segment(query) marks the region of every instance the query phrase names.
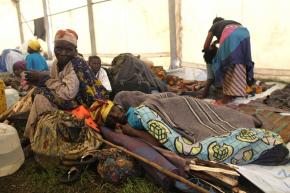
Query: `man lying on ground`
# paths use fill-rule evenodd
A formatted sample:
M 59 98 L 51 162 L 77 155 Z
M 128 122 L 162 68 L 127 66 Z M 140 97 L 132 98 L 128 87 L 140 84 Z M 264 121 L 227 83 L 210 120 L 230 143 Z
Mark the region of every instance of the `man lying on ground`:
M 150 95 L 144 95 L 148 98 L 138 106 L 130 107 L 126 112 L 118 105 L 114 104 L 103 122 L 111 128 L 118 128 L 128 135 L 140 138 L 154 145 L 161 146 L 166 148 L 182 156 L 191 157 L 197 157 L 201 159 L 206 160 L 237 164 L 239 165 L 251 163 L 262 164 L 278 164 L 285 159 L 289 152 L 283 144 L 282 138 L 278 135 L 272 132 L 255 128 L 254 120 L 251 116 L 243 114 L 227 107 L 217 106 L 207 103 L 201 100 L 190 97 L 178 96 L 174 96 L 167 98 L 150 97 Z M 121 100 L 128 100 L 123 95 Z M 134 101 L 134 94 L 129 97 Z M 120 101 L 117 94 L 116 99 Z M 276 156 L 271 156 L 274 152 Z

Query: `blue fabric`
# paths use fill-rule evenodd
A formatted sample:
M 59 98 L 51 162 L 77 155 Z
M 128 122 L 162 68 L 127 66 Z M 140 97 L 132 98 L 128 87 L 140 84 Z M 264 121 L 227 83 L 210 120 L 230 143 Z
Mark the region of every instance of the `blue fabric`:
M 214 59 L 213 60 L 212 68 L 215 76 L 215 85 L 217 86 L 222 84 L 223 82 L 223 78 L 225 73 L 229 68 L 231 66 L 237 64 L 245 64 L 246 66 L 247 78 L 247 82 L 250 86 L 254 81 L 253 76 L 253 72 L 254 64 L 251 57 L 250 35 L 247 29 L 243 27 L 239 27 L 230 35 L 227 38 L 219 48 L 217 53 Z
M 1 54 L 0 63 L 0 72 L 7 72 L 6 63 L 5 59 L 7 54 L 10 52 L 10 49 L 4 49 Z
M 34 53 L 27 55 L 26 60 L 25 58 L 26 62 L 26 70 L 42 71 L 46 71 L 48 70 L 48 66 L 45 59 L 42 55 L 37 52 L 34 52 Z
M 136 108 L 130 107 L 127 112 L 126 114 L 127 118 L 128 124 L 132 127 L 139 130 L 144 130 L 144 128 L 141 121 L 140 117 L 137 115 L 139 114 Z
M 221 136 L 215 136 L 207 138 L 199 142 L 194 143 L 177 133 L 173 128 L 166 124 L 158 114 L 146 106 L 141 106 L 132 109 L 127 113 L 129 118 L 135 121 L 127 122 L 133 127 L 141 127 L 140 122 L 142 125 L 144 130 L 151 134 L 155 138 L 165 147 L 169 150 L 184 156 L 194 156 L 199 158 L 199 159 L 239 165 L 247 164 L 254 161 L 259 158 L 262 153 L 274 147 L 275 145 L 283 143 L 282 139 L 279 135 L 272 132 L 254 128 L 239 128 L 232 132 Z

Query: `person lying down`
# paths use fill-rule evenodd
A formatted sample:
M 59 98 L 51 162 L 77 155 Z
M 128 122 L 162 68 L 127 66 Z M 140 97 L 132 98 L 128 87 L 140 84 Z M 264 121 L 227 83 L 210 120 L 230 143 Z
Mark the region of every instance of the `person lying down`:
M 125 134 L 140 138 L 153 145 L 157 146 L 161 146 L 183 157 L 196 157 L 200 159 L 205 160 L 242 165 L 252 163 L 266 165 L 277 165 L 284 161 L 289 152 L 284 145 L 283 140 L 278 134 L 264 129 L 255 127 L 255 123 L 252 117 L 229 108 L 220 106 L 216 106 L 195 98 L 183 96 L 160 94 L 163 96 L 145 94 L 138 92 L 133 92 L 123 91 L 114 98 L 119 104 L 114 104 L 109 100 L 110 110 L 107 107 L 107 112 L 103 122 L 109 127 L 116 130 L 120 129 Z M 136 106 L 127 108 L 130 101 Z M 126 112 L 120 104 L 125 103 Z M 97 109 L 95 115 L 99 114 Z M 98 106 L 97 102 L 93 105 Z

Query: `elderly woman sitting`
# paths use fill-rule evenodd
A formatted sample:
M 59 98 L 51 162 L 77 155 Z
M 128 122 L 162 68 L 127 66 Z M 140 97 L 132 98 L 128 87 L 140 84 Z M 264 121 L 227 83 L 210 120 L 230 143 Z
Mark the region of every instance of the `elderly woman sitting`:
M 108 99 L 108 92 L 95 77 L 94 74 L 83 59 L 77 56 L 77 43 L 78 35 L 72 30 L 67 29 L 58 31 L 55 36 L 55 45 L 54 50 L 56 58 L 53 64 L 50 74 L 42 72 L 32 71 L 26 72 L 26 81 L 31 85 L 36 86 L 33 96 L 33 101 L 24 134 L 30 141 L 32 145 L 32 150 L 37 153 L 52 156 L 70 157 L 71 156 L 76 157 L 83 154 L 85 150 L 98 148 L 100 144 L 96 133 L 91 129 L 96 129 L 96 125 L 87 117 L 85 113 L 78 115 L 80 108 L 88 109 L 96 99 Z M 76 119 L 76 117 L 87 118 L 86 123 L 86 127 L 84 127 L 83 122 Z M 73 112 L 77 116 L 71 116 Z

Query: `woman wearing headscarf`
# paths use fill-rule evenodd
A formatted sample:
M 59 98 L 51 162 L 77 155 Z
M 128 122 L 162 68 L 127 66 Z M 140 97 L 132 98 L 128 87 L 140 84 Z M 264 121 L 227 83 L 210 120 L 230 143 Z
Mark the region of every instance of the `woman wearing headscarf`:
M 224 96 L 220 103 L 227 103 L 232 99 L 237 96 L 246 96 L 245 89 L 247 85 L 251 86 L 254 82 L 253 73 L 254 64 L 251 57 L 250 36 L 249 31 L 243 26 L 239 23 L 235 21 L 231 20 L 226 20 L 220 17 L 218 17 L 213 20 L 213 24 L 209 31 L 203 47 L 203 53 L 211 49 L 212 49 L 211 43 L 214 36 L 216 37 L 219 42 L 219 48 L 215 57 L 212 62 L 211 69 L 213 73 L 210 77 L 214 79 L 215 85 L 223 85 L 223 92 Z
M 26 69 L 29 70 L 42 71 L 46 71 L 48 70 L 48 66 L 45 59 L 40 53 L 41 47 L 39 42 L 37 41 L 39 40 L 30 40 L 28 43 L 28 47 L 27 52 L 29 53 L 26 57 L 25 62 L 26 60 Z
M 50 75 L 44 72 L 32 71 L 25 72 L 28 83 L 36 87 L 33 94 L 33 102 L 26 125 L 24 136 L 27 137 L 26 142 L 30 141 L 32 150 L 37 161 L 45 168 L 61 164 L 62 161 L 73 160 L 80 160 L 92 151 L 96 151 L 101 146 L 101 136 L 98 132 L 98 126 L 92 118 L 88 110 L 93 103 L 97 100 L 103 100 L 108 98 L 108 92 L 96 78 L 84 59 L 78 56 L 77 47 L 78 36 L 75 31 L 68 29 L 56 31 L 54 46 L 54 51 L 56 58 L 52 65 Z

